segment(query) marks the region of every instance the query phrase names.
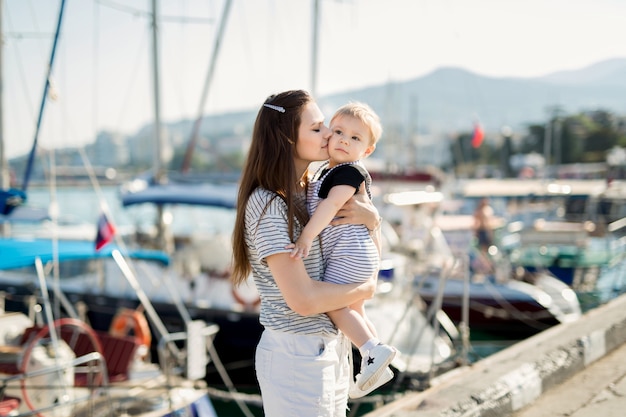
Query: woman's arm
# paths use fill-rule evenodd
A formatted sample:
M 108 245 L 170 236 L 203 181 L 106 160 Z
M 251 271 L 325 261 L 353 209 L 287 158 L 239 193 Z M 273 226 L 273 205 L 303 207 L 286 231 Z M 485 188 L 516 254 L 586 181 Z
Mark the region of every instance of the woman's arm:
M 288 306 L 297 313 L 304 316 L 323 313 L 345 307 L 360 300 L 373 298 L 376 287 L 376 277 L 374 276 L 366 282 L 361 284 L 336 284 L 312 280 L 307 273 L 302 258 L 293 258 L 286 252 L 272 255 L 267 258 L 267 263 Z

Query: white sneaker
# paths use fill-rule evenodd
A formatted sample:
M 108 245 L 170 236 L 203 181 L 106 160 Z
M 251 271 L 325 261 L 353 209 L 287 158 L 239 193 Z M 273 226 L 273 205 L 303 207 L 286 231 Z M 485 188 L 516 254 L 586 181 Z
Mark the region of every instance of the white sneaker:
M 391 346 L 383 344 L 379 344 L 370 350 L 365 358 L 363 358 L 362 365 L 360 372 L 360 377 L 356 384 L 360 390 L 366 391 L 374 385 L 394 358 L 397 351 Z
M 361 376 L 361 374 L 356 375 L 357 383 L 351 382 L 349 390 L 349 398 L 353 399 L 360 398 L 368 394 L 374 390 L 387 383 L 393 378 L 394 374 L 392 370 L 388 366 L 378 379 L 372 384 L 370 388 L 366 390 L 362 390 L 358 388 L 358 382 Z

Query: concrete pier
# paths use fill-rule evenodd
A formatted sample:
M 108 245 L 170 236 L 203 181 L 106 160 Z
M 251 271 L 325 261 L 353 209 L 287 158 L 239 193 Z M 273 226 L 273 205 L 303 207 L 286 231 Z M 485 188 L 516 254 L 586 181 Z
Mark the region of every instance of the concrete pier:
M 455 370 L 433 381 L 433 386 L 426 391 L 409 394 L 366 415 L 367 417 L 514 417 L 539 414 L 528 414 L 527 410 L 544 395 L 555 391 L 560 386 L 577 381 L 573 377 L 585 371 L 594 372 L 592 366 L 604 358 L 608 361 L 612 352 L 626 352 L 626 294 L 587 313 L 575 322 L 553 327 L 465 368 Z M 623 416 L 624 402 L 618 395 L 603 404 L 607 407 L 619 407 Z M 594 415 L 612 416 L 608 411 Z M 620 381 L 619 375 L 613 375 L 615 381 Z

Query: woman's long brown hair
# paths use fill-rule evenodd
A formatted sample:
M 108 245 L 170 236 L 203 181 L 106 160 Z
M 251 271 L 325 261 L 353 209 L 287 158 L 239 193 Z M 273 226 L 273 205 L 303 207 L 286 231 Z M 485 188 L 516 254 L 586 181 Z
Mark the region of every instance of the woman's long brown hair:
M 258 112 L 253 131 L 251 143 L 243 170 L 239 186 L 236 220 L 233 235 L 233 267 L 231 279 L 235 287 L 245 281 L 251 272 L 251 267 L 248 250 L 245 241 L 245 213 L 249 197 L 256 188 L 261 187 L 275 193 L 286 202 L 288 210 L 288 231 L 294 241 L 294 217 L 304 225 L 307 215 L 294 202 L 297 180 L 294 160 L 295 154 L 295 145 L 298 140 L 298 132 L 304 107 L 313 99 L 305 90 L 291 90 L 268 97 Z M 272 107 L 265 107 L 266 103 Z

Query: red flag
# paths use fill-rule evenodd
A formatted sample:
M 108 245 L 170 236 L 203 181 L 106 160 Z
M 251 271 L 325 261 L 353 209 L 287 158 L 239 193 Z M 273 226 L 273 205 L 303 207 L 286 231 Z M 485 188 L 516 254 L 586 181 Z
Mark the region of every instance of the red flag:
M 97 229 L 97 235 L 95 243 L 95 247 L 96 251 L 100 250 L 103 247 L 110 242 L 111 242 L 116 232 L 115 226 L 111 223 L 106 215 L 103 212 L 98 220 Z
M 475 122 L 474 127 L 473 135 L 472 137 L 471 144 L 473 148 L 479 148 L 482 143 L 484 137 L 484 133 L 482 128 L 480 124 Z

